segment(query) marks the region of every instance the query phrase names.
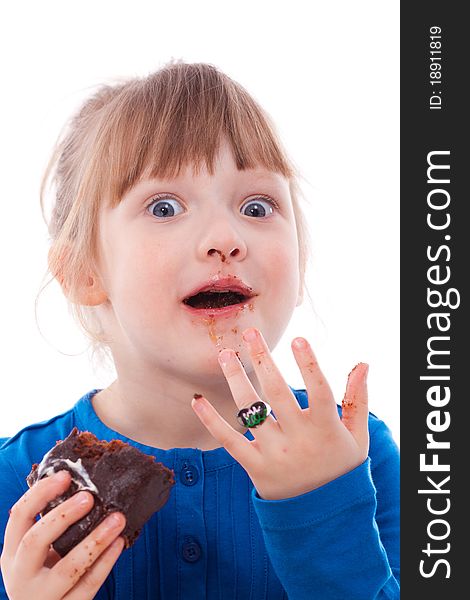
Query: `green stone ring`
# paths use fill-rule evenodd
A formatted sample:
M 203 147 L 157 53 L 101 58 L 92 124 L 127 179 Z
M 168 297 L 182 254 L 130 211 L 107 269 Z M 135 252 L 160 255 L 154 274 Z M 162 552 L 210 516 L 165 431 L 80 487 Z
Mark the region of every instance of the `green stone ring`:
M 237 417 L 238 422 L 243 426 L 249 428 L 255 428 L 265 421 L 272 411 L 270 405 L 262 401 L 257 401 L 247 408 L 244 408 L 239 411 Z

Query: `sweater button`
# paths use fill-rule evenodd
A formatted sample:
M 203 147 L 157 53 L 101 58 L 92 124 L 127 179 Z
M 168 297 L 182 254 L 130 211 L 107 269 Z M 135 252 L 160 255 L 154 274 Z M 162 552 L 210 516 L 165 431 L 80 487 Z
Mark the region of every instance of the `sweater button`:
M 182 468 L 180 472 L 180 479 L 183 484 L 187 486 L 192 486 L 196 484 L 199 479 L 199 475 L 197 467 L 189 463 L 184 462 Z
M 187 536 L 182 546 L 182 551 L 183 559 L 187 562 L 192 563 L 197 561 L 200 559 L 202 552 L 201 548 L 197 541 L 192 536 Z

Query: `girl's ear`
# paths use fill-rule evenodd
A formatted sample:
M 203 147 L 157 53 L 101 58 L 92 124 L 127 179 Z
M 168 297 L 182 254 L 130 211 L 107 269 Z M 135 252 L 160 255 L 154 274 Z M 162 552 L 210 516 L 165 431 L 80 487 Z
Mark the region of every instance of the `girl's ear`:
M 75 303 L 86 306 L 94 306 L 102 304 L 106 301 L 108 297 L 99 277 L 97 274 L 90 270 L 87 274 L 82 276 L 78 282 L 75 290 L 72 290 L 64 274 L 65 251 L 62 255 L 59 260 L 51 261 L 52 253 L 50 249 L 49 254 L 49 267 L 53 275 L 57 280 L 61 286 L 64 294 L 69 300 Z
M 90 273 L 86 278 L 86 282 L 81 286 L 76 295 L 76 302 L 81 305 L 94 306 L 102 304 L 107 300 L 108 296 L 102 285 L 99 277 L 94 273 Z

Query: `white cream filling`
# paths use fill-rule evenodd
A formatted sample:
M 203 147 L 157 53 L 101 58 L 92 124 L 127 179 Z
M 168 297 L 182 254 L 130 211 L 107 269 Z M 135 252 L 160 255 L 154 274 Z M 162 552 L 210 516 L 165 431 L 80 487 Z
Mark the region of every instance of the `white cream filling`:
M 53 467 L 59 463 L 67 465 L 72 473 L 72 480 L 77 485 L 77 491 L 86 490 L 98 494 L 98 490 L 94 483 L 93 483 L 80 458 L 78 458 L 75 462 L 69 459 L 61 458 L 50 460 L 49 464 L 46 466 L 49 455 L 54 448 L 47 452 L 37 469 L 38 479 L 40 479 L 45 476 L 53 475 L 55 471 Z M 73 476 L 76 473 L 76 477 Z

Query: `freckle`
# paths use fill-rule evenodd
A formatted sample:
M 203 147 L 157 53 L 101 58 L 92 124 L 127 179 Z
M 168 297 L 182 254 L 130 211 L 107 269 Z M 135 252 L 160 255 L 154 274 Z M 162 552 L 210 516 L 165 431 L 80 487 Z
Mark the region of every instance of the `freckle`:
M 238 328 L 236 327 L 232 328 L 231 330 L 234 334 L 238 334 Z
M 65 513 L 61 513 L 61 518 L 65 518 L 66 517 Z

